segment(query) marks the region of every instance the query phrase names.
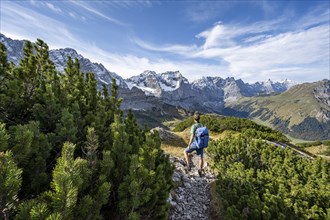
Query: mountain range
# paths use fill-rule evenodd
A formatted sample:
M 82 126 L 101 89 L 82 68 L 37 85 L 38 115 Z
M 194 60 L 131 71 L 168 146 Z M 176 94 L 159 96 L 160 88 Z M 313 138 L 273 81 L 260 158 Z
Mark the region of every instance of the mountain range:
M 253 109 L 248 102 L 238 100 L 254 100 L 255 98 L 266 99 L 284 93 L 297 84 L 289 80 L 284 80 L 280 82 L 273 82 L 270 79 L 264 82 L 258 82 L 251 84 L 243 82 L 241 79 L 236 79 L 232 77 L 225 78 L 217 77 L 204 77 L 190 83 L 179 71 L 169 71 L 162 73 L 158 73 L 148 70 L 138 75 L 125 79 L 119 75 L 106 69 L 102 64 L 93 62 L 79 54 L 72 48 L 50 50 L 49 53 L 50 58 L 54 63 L 57 70 L 63 72 L 69 55 L 73 59 L 79 59 L 81 72 L 93 72 L 100 88 L 103 83 L 110 88 L 112 79 L 115 78 L 119 88 L 120 95 L 123 99 L 122 108 L 134 110 L 140 120 L 147 121 L 152 126 L 157 124 L 161 121 L 172 118 L 180 118 L 183 112 L 201 111 L 207 113 L 214 113 L 262 119 L 267 110 L 261 111 L 255 109 L 268 109 L 263 106 L 256 106 Z M 24 40 L 13 40 L 0 33 L 0 42 L 6 46 L 8 60 L 18 64 L 23 55 Z M 321 95 L 314 99 L 319 103 L 325 102 L 329 107 L 329 97 L 326 95 Z M 322 115 L 330 115 L 328 108 L 322 107 Z M 320 120 L 321 116 L 316 117 L 316 115 L 310 116 L 322 124 L 325 121 Z M 330 138 L 329 134 L 324 134 L 321 139 Z M 290 133 L 281 126 L 276 126 L 281 130 Z M 326 88 L 324 94 L 330 94 Z M 274 124 L 272 120 L 269 120 L 270 125 Z M 325 119 L 329 121 L 329 116 Z M 316 87 L 311 89 L 317 89 L 317 84 Z M 259 117 L 257 113 L 261 114 Z
M 141 102 L 145 99 L 150 99 L 150 96 L 155 97 L 167 104 L 182 108 L 207 112 L 212 112 L 221 113 L 225 103 L 235 101 L 243 97 L 250 97 L 263 94 L 280 93 L 285 91 L 295 84 L 289 80 L 285 80 L 281 82 L 272 82 L 270 79 L 265 82 L 257 82 L 253 84 L 245 83 L 240 79 L 237 80 L 232 77 L 224 79 L 220 77 L 204 77 L 191 83 L 178 71 L 170 71 L 158 74 L 153 71 L 146 71 L 138 75 L 125 80 L 117 74 L 106 69 L 102 64 L 92 62 L 88 59 L 77 53 L 77 51 L 71 48 L 57 49 L 48 51 L 50 58 L 54 63 L 57 70 L 63 72 L 69 55 L 73 59 L 79 59 L 82 72 L 93 72 L 99 85 L 105 84 L 110 87 L 112 78 L 115 78 L 118 85 L 124 98 L 124 108 L 131 108 L 135 109 L 146 110 L 146 104 Z M 9 61 L 13 61 L 17 66 L 22 57 L 24 44 L 24 40 L 13 40 L 0 33 L 0 40 L 6 47 L 8 52 L 7 56 Z M 136 97 L 136 95 L 140 96 L 140 103 L 130 99 Z

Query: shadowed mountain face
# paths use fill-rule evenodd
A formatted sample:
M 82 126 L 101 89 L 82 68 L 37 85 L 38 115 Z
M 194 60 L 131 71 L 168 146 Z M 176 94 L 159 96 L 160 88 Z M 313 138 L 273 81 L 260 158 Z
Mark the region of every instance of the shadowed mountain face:
M 142 124 L 146 121 L 150 126 L 159 125 L 161 121 L 173 118 L 179 118 L 188 112 L 198 111 L 253 118 L 261 120 L 278 129 L 299 138 L 308 139 L 329 139 L 329 81 L 324 81 L 313 84 L 306 84 L 298 85 L 290 89 L 295 84 L 288 80 L 280 82 L 273 82 L 269 80 L 265 82 L 257 82 L 253 84 L 245 83 L 241 79 L 214 77 L 204 77 L 191 83 L 178 71 L 168 71 L 164 73 L 156 73 L 152 71 L 147 71 L 125 80 L 117 74 L 106 69 L 102 64 L 92 62 L 71 48 L 49 50 L 49 57 L 54 63 L 57 70 L 63 72 L 69 56 L 80 61 L 81 72 L 93 72 L 100 88 L 104 83 L 111 92 L 112 78 L 115 78 L 118 85 L 120 95 L 123 99 L 122 106 L 123 110 L 132 109 L 140 119 Z M 0 34 L 0 42 L 6 46 L 8 53 L 8 60 L 18 64 L 23 55 L 24 41 L 14 40 Z M 304 93 L 308 98 L 303 97 Z

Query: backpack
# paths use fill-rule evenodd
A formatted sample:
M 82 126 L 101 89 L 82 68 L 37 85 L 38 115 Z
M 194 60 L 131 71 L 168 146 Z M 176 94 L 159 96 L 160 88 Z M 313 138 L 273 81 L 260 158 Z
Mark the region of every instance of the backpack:
M 201 149 L 202 148 L 206 148 L 208 146 L 209 136 L 208 130 L 207 127 L 206 127 L 202 125 L 201 127 L 197 127 L 195 133 L 195 143 L 196 141 L 197 148 Z

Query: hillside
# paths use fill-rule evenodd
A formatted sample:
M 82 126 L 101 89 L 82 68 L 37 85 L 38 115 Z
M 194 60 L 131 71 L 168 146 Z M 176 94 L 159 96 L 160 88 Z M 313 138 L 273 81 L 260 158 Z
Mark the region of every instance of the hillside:
M 286 219 L 327 219 L 330 212 L 329 206 L 330 196 L 329 192 L 330 182 L 328 175 L 330 168 L 330 163 L 320 157 L 312 157 L 288 147 L 289 143 L 283 144 L 288 141 L 284 135 L 265 126 L 259 125 L 250 120 L 232 117 L 223 117 L 207 115 L 202 115 L 201 122 L 209 127 L 211 140 L 209 147 L 205 151 L 205 159 L 207 163 L 205 176 L 197 177 L 194 170 L 190 172 L 185 171 L 185 162 L 180 158 L 183 158 L 183 150 L 189 137 L 189 128 L 193 122 L 191 117 L 185 120 L 165 123 L 172 126 L 173 131 L 158 129 L 164 151 L 172 155 L 172 160 L 176 167 L 173 177 L 176 186 L 171 192 L 170 200 L 171 208 L 170 220 L 182 217 L 186 219 L 190 216 L 197 216 L 201 219 Z M 194 166 L 198 164 L 197 156 L 193 153 L 192 157 Z M 200 198 L 204 198 L 204 208 L 195 204 L 201 201 Z M 205 218 L 205 210 L 208 211 L 209 217 Z M 189 193 L 194 195 L 198 198 L 193 198 Z
M 326 139 L 330 139 L 330 109 L 329 105 L 330 95 L 330 80 L 324 80 L 313 83 L 306 83 L 295 86 L 283 93 L 273 96 L 256 97 L 248 98 L 243 98 L 237 102 L 233 103 L 228 103 L 226 106 L 228 111 L 235 115 L 244 115 L 249 118 L 261 120 L 263 122 L 270 125 L 275 128 L 294 137 L 309 140 Z

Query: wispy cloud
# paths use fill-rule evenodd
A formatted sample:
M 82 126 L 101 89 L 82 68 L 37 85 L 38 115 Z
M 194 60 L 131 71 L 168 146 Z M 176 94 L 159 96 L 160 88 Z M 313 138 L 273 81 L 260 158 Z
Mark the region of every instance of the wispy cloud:
M 198 2 L 194 2 L 187 7 L 184 12 L 184 15 L 186 18 L 188 20 L 199 23 L 211 20 L 216 18 L 227 13 L 228 10 L 236 5 L 236 1 L 196 1 Z
M 109 1 L 105 3 L 109 4 L 123 8 L 131 8 L 142 7 L 146 7 L 148 8 L 154 6 L 152 5 L 157 5 L 161 4 L 161 1 L 153 0 L 137 0 L 133 1 Z
M 131 41 L 136 44 L 142 48 L 153 51 L 164 52 L 174 53 L 179 54 L 183 56 L 188 56 L 193 53 L 195 53 L 198 48 L 196 45 L 180 45 L 176 44 L 166 45 L 154 45 L 146 42 L 140 39 L 136 38 L 132 38 Z
M 48 8 L 57 13 L 62 13 L 62 10 L 58 7 L 57 7 L 52 4 L 48 2 L 45 3 L 45 4 Z
M 64 44 L 68 47 L 72 47 L 79 44 L 80 40 L 70 32 L 67 26 L 63 23 L 53 19 L 52 18 L 32 10 L 19 5 L 14 2 L 7 1 L 2 3 L 1 14 L 2 12 L 1 28 L 1 32 L 6 35 L 10 37 L 21 36 L 20 39 L 24 39 L 32 41 L 35 41 L 37 38 L 46 39 L 51 48 L 63 47 Z
M 81 1 L 77 1 L 71 0 L 70 2 L 79 7 L 83 9 L 88 12 L 107 20 L 115 24 L 123 26 L 127 26 L 128 25 L 112 17 L 105 14 L 93 7 L 91 7 L 93 6 L 87 3 L 89 2 Z
M 259 35 L 258 35 L 250 37 L 245 38 L 244 41 L 246 43 L 251 43 L 263 40 L 270 38 L 272 35 L 269 35 L 261 34 Z
M 70 11 L 69 13 L 68 11 L 68 15 L 72 18 L 76 20 L 85 21 L 87 20 L 85 16 L 78 15 L 78 14 L 72 11 Z

